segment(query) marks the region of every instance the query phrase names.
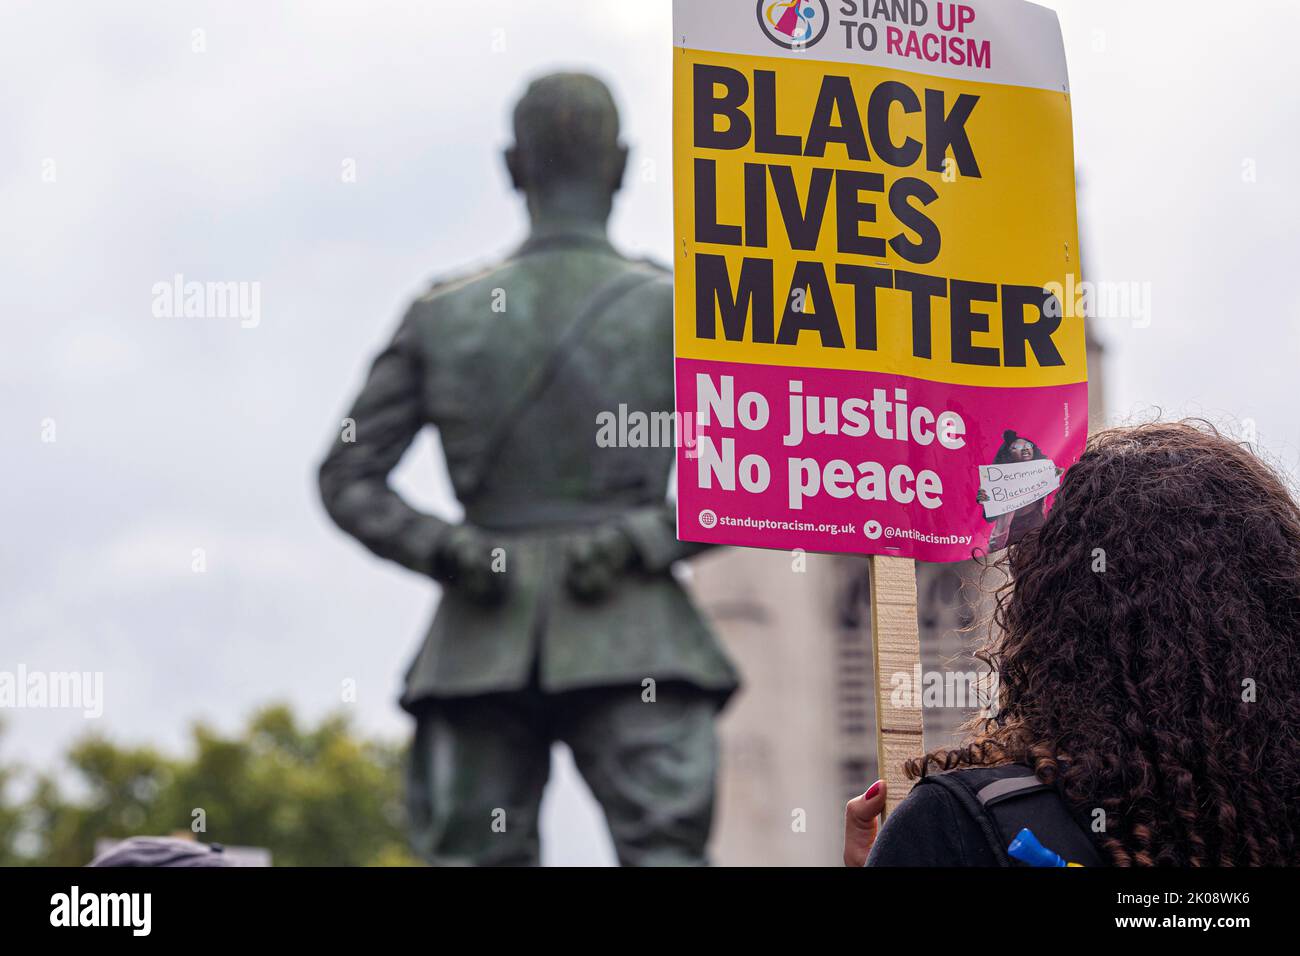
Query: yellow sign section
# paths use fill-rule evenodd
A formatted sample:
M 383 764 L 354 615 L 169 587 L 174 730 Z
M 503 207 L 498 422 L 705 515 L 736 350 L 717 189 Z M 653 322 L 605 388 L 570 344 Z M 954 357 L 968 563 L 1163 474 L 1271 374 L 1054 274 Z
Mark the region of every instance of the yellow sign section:
M 678 358 L 768 365 L 870 371 L 957 385 L 1020 387 L 1065 385 L 1086 381 L 1085 326 L 1062 290 L 1075 288 L 1079 275 L 1069 95 L 1063 91 L 952 79 L 872 66 L 678 49 L 675 76 L 676 345 Z

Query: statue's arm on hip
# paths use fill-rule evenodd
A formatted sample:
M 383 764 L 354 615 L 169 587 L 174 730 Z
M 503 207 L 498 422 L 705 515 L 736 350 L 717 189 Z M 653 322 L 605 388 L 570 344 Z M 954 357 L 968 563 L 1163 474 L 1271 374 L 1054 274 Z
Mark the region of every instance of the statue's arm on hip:
M 367 379 L 319 470 L 319 487 L 325 509 L 336 524 L 377 555 L 424 574 L 432 574 L 435 551 L 452 526 L 445 521 L 414 509 L 388 485 L 388 477 L 426 422 L 422 396 L 424 366 L 414 334 L 412 315 L 408 315 L 387 348 L 374 360 Z

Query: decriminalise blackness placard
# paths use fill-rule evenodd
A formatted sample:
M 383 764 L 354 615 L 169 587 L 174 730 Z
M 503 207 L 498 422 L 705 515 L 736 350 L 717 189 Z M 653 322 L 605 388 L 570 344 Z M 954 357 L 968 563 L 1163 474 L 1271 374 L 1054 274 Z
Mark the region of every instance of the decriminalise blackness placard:
M 677 413 L 686 437 L 678 451 L 678 532 L 683 540 L 772 548 L 867 553 L 949 562 L 1007 542 L 1042 523 L 1063 469 L 1079 458 L 1088 428 L 1085 327 L 1073 304 L 1080 279 L 1069 88 L 1062 38 L 1055 12 L 1018 0 L 675 0 L 674 136 Z

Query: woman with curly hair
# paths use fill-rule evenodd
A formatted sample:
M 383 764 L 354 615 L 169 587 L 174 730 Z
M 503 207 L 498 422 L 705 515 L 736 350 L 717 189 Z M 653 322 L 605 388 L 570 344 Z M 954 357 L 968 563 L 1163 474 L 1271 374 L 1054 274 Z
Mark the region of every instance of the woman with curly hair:
M 977 802 L 963 798 L 963 781 L 979 780 L 979 795 L 1002 792 L 1018 772 L 1038 795 L 1056 802 L 1099 863 L 1121 866 L 1300 865 L 1300 510 L 1282 479 L 1245 448 L 1202 424 L 1178 423 L 1116 429 L 1097 434 L 1069 472 L 1043 525 L 1012 546 L 1003 559 L 1009 579 L 998 592 L 990 641 L 979 655 L 998 676 L 997 715 L 973 722 L 968 743 L 908 762 L 907 775 L 920 781 L 874 838 L 884 792 L 880 783 L 848 805 L 845 863 L 879 865 L 1005 865 Z

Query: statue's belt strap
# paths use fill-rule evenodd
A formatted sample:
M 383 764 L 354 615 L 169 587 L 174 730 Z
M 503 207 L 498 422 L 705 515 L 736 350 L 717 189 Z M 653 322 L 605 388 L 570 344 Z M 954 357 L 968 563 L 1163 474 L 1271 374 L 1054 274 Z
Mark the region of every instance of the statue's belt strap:
M 462 490 L 462 496 L 472 496 L 483 484 L 510 436 L 519 417 L 543 395 L 555 381 L 558 373 L 580 340 L 602 315 L 628 294 L 659 277 L 658 273 L 637 270 L 625 272 L 597 287 L 577 316 L 564 330 L 550 351 L 518 393 L 515 400 L 492 426 L 468 488 Z
M 508 505 L 497 507 L 485 506 L 483 502 L 477 502 L 466 508 L 466 519 L 476 526 L 491 532 L 525 535 L 551 535 L 583 530 L 599 524 L 620 519 L 656 505 L 654 501 L 646 501 L 641 503 L 576 501 L 531 498 L 525 501 L 513 500 Z

